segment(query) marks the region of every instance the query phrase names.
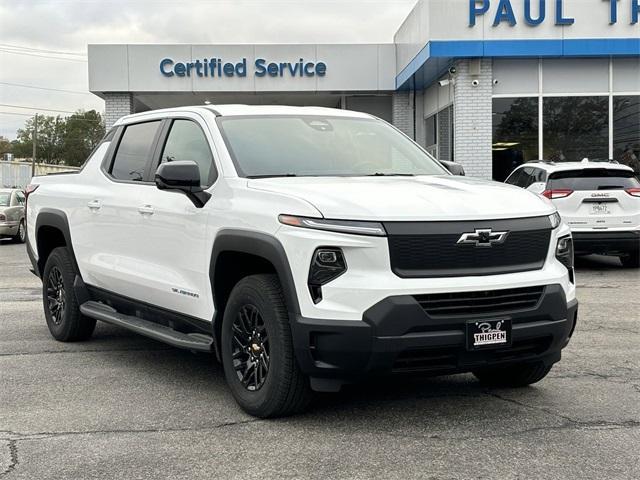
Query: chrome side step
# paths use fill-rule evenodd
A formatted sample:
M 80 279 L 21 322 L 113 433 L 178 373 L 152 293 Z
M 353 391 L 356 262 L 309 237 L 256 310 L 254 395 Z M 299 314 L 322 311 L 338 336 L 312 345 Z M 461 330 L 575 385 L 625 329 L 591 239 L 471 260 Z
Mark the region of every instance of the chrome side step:
M 207 335 L 198 333 L 185 333 L 179 332 L 169 327 L 136 317 L 122 314 L 118 312 L 110 306 L 94 301 L 87 301 L 80 305 L 80 312 L 88 317 L 125 328 L 134 332 L 165 343 L 180 348 L 204 352 L 212 352 L 213 338 Z

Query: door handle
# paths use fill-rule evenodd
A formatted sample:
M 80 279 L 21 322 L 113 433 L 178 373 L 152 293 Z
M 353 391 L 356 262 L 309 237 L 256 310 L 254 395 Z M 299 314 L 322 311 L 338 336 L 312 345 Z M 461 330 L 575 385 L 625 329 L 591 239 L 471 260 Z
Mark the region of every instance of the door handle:
M 138 207 L 138 212 L 143 215 L 152 215 L 154 212 L 154 208 L 150 205 L 143 205 Z
M 92 200 L 87 203 L 88 208 L 92 210 L 99 210 L 101 207 L 101 202 L 98 200 Z

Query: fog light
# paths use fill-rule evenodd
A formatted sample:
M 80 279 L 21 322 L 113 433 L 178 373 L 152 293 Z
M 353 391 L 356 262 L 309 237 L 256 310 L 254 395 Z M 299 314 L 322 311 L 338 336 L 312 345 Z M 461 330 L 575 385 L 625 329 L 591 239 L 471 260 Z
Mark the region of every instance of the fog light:
M 312 259 L 309 272 L 308 283 L 309 289 L 314 303 L 319 303 L 322 299 L 322 295 L 321 286 L 326 284 L 343 274 L 347 269 L 346 262 L 342 250 L 338 248 L 324 247 L 315 250 Z

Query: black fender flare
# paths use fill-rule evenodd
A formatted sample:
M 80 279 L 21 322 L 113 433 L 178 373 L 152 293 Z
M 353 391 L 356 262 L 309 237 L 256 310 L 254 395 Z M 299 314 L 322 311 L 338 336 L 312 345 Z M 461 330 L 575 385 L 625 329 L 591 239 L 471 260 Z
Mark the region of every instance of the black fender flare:
M 253 231 L 233 229 L 224 229 L 218 232 L 214 242 L 210 264 L 210 279 L 213 297 L 215 305 L 214 279 L 217 259 L 221 253 L 229 251 L 249 254 L 264 258 L 274 266 L 282 285 L 289 312 L 293 315 L 300 313 L 300 308 L 292 273 L 286 252 L 278 239 L 271 235 Z
M 222 322 L 221 309 L 216 305 L 215 284 L 215 276 L 216 262 L 222 252 L 234 252 L 243 253 L 260 257 L 268 261 L 273 265 L 282 285 L 291 324 L 300 312 L 299 302 L 289 262 L 284 248 L 278 239 L 271 235 L 253 231 L 234 229 L 224 229 L 219 231 L 214 241 L 210 263 L 209 277 L 215 312 L 212 321 L 211 332 L 214 338 L 215 354 L 218 360 L 222 361 L 219 346 L 218 329 Z
M 77 272 L 79 271 L 71 238 L 68 219 L 66 213 L 62 210 L 50 208 L 44 208 L 40 210 L 36 219 L 35 232 L 35 248 L 38 249 L 38 244 L 39 230 L 43 227 L 51 227 L 55 228 L 61 232 L 64 238 L 67 247 L 71 255 L 74 266 Z M 38 253 L 38 261 L 34 268 L 37 268 L 37 272 L 40 277 L 44 269 L 44 260 L 39 250 Z

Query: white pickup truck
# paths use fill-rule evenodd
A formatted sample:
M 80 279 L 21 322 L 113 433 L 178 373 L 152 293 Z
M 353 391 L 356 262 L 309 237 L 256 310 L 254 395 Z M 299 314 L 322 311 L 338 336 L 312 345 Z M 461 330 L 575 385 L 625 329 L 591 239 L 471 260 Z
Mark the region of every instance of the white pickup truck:
M 186 107 L 141 113 L 120 119 L 78 173 L 36 177 L 27 190 L 27 247 L 35 272 L 42 278 L 44 311 L 51 334 L 59 341 L 87 340 L 99 319 L 178 347 L 212 353 L 222 362 L 229 387 L 241 407 L 257 417 L 283 416 L 307 407 L 313 391 L 334 391 L 367 375 L 397 373 L 443 374 L 473 372 L 481 382 L 521 387 L 541 380 L 558 361 L 576 326 L 577 314 L 571 233 L 547 199 L 513 186 L 451 175 L 442 165 L 394 127 L 367 114 L 322 108 L 231 106 Z

